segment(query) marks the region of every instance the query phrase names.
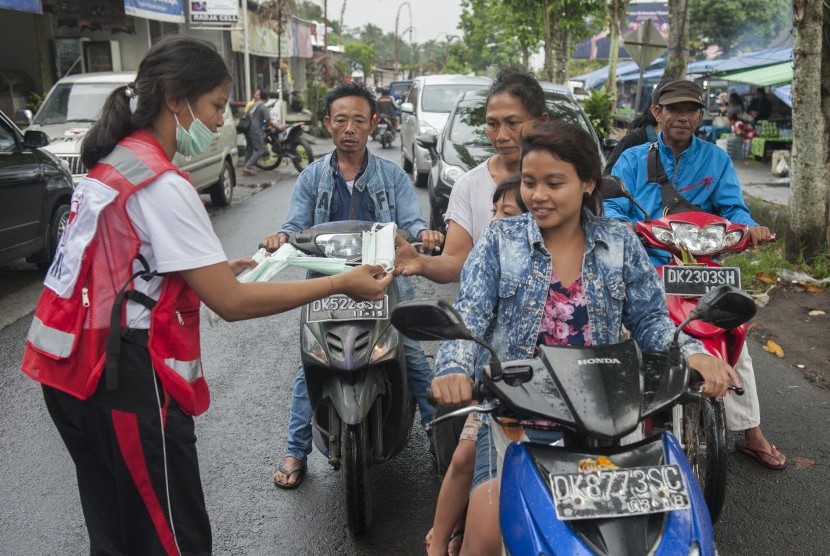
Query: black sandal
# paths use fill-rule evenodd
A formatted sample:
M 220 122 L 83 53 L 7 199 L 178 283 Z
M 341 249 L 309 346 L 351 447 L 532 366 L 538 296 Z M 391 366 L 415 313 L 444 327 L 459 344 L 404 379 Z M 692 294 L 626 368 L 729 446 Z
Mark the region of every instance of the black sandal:
M 298 477 L 297 481 L 293 483 L 282 483 L 277 480 L 275 474 L 272 478 L 276 487 L 286 490 L 295 489 L 302 483 L 307 469 L 307 464 L 304 462 L 289 470 L 282 465 L 276 471 L 286 476 L 286 480 L 290 480 L 291 476 L 297 473 Z

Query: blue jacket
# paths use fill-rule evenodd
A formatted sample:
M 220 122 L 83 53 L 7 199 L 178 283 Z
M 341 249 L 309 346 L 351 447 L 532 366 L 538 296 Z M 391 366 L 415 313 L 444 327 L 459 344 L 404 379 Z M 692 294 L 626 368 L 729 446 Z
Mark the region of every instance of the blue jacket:
M 455 307 L 473 334 L 490 342 L 504 362 L 533 357 L 552 274 L 552 261 L 534 217 L 527 213 L 521 216 L 492 222 L 474 247 L 463 268 Z M 643 350 L 666 350 L 671 342 L 674 327 L 669 317 L 660 280 L 638 238 L 628 227 L 621 223 L 596 217 L 584 209 L 582 220 L 586 236 L 582 272 L 592 340 L 595 345 L 614 343 L 620 340 L 620 329 L 623 324 Z M 471 375 L 485 359 L 479 345 L 469 341 L 444 341 L 436 358 L 436 375 L 465 372 Z M 681 333 L 681 348 L 684 355 L 707 352 L 698 341 Z
M 370 201 L 374 204 L 376 221 L 382 223 L 395 222 L 399 228 L 407 230 L 415 237 L 428 228 L 420 213 L 420 208 L 410 179 L 399 167 L 392 162 L 376 156 L 367 150 L 368 159 L 366 169 L 353 186 L 358 190 L 368 190 Z M 331 164 L 332 152 L 330 154 L 313 162 L 301 173 L 296 182 L 290 202 L 287 217 L 279 232 L 290 234 L 305 230 L 314 225 L 329 222 L 335 181 Z
M 751 217 L 743 197 L 741 186 L 731 160 L 726 152 L 715 145 L 693 136 L 691 145 L 676 158 L 673 149 L 662 142 L 662 131 L 658 136 L 660 159 L 669 178 L 683 197 L 705 211 L 722 216 L 732 222 L 753 226 L 758 225 Z M 633 196 L 649 213 L 647 219 L 626 199 L 607 199 L 604 204 L 604 213 L 607 218 L 626 220 L 635 223 L 640 220 L 650 220 L 662 217 L 662 198 L 660 185 L 647 181 L 647 152 L 649 147 L 648 143 L 627 149 L 622 153 L 610 173 L 622 179 Z

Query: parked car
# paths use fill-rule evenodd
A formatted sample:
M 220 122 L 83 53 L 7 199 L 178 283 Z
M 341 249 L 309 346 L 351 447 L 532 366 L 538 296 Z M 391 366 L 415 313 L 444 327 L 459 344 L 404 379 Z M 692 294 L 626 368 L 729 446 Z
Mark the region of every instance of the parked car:
M 458 97 L 442 133 L 438 135 L 427 133 L 418 137 L 419 146 L 432 153 L 432 164 L 427 183 L 430 206 L 430 228 L 445 231 L 444 215 L 454 183 L 464 173 L 478 165 L 496 153 L 485 133 L 485 107 L 488 90 L 466 91 Z M 587 116 L 565 86 L 542 82 L 549 116 L 551 120 L 563 120 L 578 124 L 589 133 L 600 148 L 600 143 L 597 135 Z M 604 167 L 605 161 L 601 150 L 600 155 Z
M 65 164 L 44 148 L 49 142 L 48 136 L 40 131 L 28 130 L 24 135 L 7 116 L 0 111 L 0 263 L 6 263 L 23 257 L 45 271 L 50 265 L 59 240 L 68 220 L 72 193 L 74 187 L 71 174 Z
M 429 133 L 440 136 L 459 94 L 471 90 L 476 90 L 488 87 L 492 82 L 491 78 L 484 77 L 453 75 L 434 75 L 416 77 L 405 101 L 401 106 L 402 115 L 401 130 L 401 152 L 404 171 L 412 173 L 415 186 L 426 187 L 432 163 L 428 151 L 417 144 L 416 137 L 425 133 Z
M 76 184 L 89 170 L 81 163 L 80 150 L 84 135 L 96 120 L 107 96 L 117 87 L 124 86 L 135 79 L 135 72 L 100 72 L 68 76 L 59 80 L 49 92 L 38 112 L 31 118 L 30 114 L 16 113 L 17 124 L 30 125 L 29 129 L 43 131 L 52 139 L 46 148 L 68 163 Z M 238 157 L 233 119 L 230 107 L 226 105 L 224 117 L 225 123 L 220 129 L 218 136 L 204 153 L 191 157 L 185 157 L 177 153 L 173 160 L 174 164 L 190 174 L 190 180 L 200 193 L 209 193 L 214 206 L 228 206 L 231 202 L 236 181 L 235 169 Z

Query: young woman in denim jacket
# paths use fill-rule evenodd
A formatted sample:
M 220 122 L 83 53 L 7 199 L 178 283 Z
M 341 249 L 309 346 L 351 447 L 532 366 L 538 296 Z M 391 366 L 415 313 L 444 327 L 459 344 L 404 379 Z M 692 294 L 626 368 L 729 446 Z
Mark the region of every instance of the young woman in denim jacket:
M 586 345 L 619 342 L 621 326 L 625 326 L 644 350 L 662 350 L 668 348 L 674 329 L 667 312 L 663 290 L 646 253 L 636 236 L 626 225 L 599 217 L 601 166 L 598 150 L 588 134 L 573 124 L 555 123 L 538 126 L 523 138 L 521 160 L 521 197 L 530 211 L 523 216 L 492 222 L 472 251 L 461 273 L 461 284 L 455 306 L 473 334 L 492 343 L 503 361 L 533 357 L 537 345 Z M 498 520 L 498 490 L 489 425 L 484 424 L 479 431 L 474 477 L 466 523 L 462 554 L 501 554 L 501 538 Z M 472 377 L 482 359 L 479 345 L 465 341 L 445 341 L 439 351 L 431 391 L 440 405 L 467 405 L 471 400 Z M 739 383 L 733 369 L 721 360 L 709 356 L 699 342 L 681 334 L 681 349 L 691 365 L 704 376 L 706 395 L 718 397 L 725 395 L 729 382 Z

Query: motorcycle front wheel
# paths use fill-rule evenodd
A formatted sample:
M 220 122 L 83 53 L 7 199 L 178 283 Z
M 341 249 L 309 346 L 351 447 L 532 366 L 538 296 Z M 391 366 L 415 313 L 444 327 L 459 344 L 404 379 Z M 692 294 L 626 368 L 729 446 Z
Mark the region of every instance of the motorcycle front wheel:
M 305 139 L 297 138 L 292 146 L 292 150 L 293 154 L 292 158 L 292 162 L 295 168 L 299 172 L 301 172 L 315 159 L 310 144 Z
M 259 168 L 263 170 L 272 170 L 279 166 L 283 158 L 276 153 L 273 146 L 270 142 L 265 142 L 265 153 L 257 160 L 256 165 Z
M 697 402 L 690 402 L 683 405 L 681 440 L 690 463 L 706 501 L 713 524 L 718 520 L 725 499 L 727 470 L 726 428 L 723 403 L 705 398 Z
M 356 425 L 349 425 L 343 422 L 341 436 L 341 457 L 343 473 L 344 490 L 346 502 L 348 525 L 353 534 L 359 535 L 369 530 L 371 524 L 371 511 L 368 472 L 368 464 L 370 457 L 366 423 L 362 422 Z

